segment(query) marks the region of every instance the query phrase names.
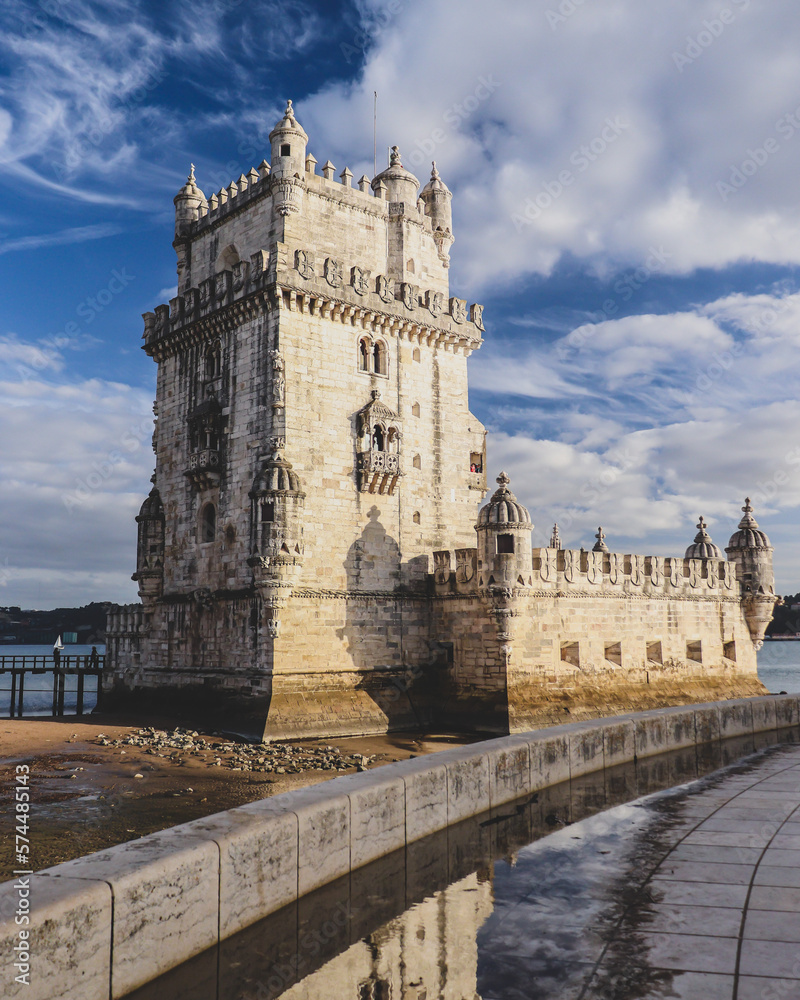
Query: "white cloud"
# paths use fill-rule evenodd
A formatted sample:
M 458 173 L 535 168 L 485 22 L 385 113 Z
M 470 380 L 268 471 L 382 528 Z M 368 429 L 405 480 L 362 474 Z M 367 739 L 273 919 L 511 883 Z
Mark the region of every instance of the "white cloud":
M 0 391 L 0 436 L 4 443 L 0 463 L 0 564 L 5 592 L 13 596 L 13 603 L 28 606 L 58 603 L 70 605 L 92 600 L 135 600 L 136 590 L 128 575 L 135 567 L 135 514 L 147 490 L 154 459 L 149 443 L 152 429 L 151 396 L 121 383 L 77 377 L 63 370 L 62 360 L 54 354 L 38 365 L 40 348 L 6 337 L 0 344 L 0 359 L 18 357 L 37 372 L 17 377 L 13 365 L 4 365 Z M 59 382 L 44 378 L 47 369 L 59 369 Z

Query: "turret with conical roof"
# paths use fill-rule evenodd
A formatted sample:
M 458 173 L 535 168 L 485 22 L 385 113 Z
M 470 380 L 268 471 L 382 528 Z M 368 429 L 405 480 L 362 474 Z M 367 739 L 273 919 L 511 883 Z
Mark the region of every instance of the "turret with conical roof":
M 724 557 L 721 550 L 712 540 L 706 529 L 708 526 L 701 514 L 697 526 L 698 532 L 694 539 L 694 542 L 686 549 L 685 558 L 709 559 L 722 560 Z
M 530 586 L 532 575 L 532 558 L 531 537 L 533 525 L 527 508 L 519 502 L 509 487 L 510 479 L 504 471 L 496 479 L 499 487 L 488 502 L 479 512 L 476 528 L 478 536 L 478 564 L 479 586 L 495 586 L 509 587 Z
M 440 177 L 435 160 L 432 164 L 431 178 L 420 193 L 420 200 L 425 204 L 425 214 L 431 218 L 433 234 L 440 257 L 445 265 L 449 267 L 449 252 L 454 240 L 452 232 L 452 210 L 451 206 L 452 194 Z
M 198 219 L 201 208 L 207 208 L 207 201 L 203 192 L 196 183 L 195 174 L 195 167 L 192 162 L 186 183 L 180 189 L 173 200 L 175 207 L 175 238 L 185 235 L 188 231 L 192 223 Z
M 745 615 L 755 647 L 760 648 L 768 625 L 772 618 L 777 599 L 774 593 L 774 578 L 772 557 L 773 549 L 767 536 L 760 528 L 754 516 L 749 496 L 742 508 L 744 515 L 725 550 L 729 560 L 735 565 L 737 578 L 741 587 Z
M 270 174 L 271 178 L 294 177 L 303 178 L 305 173 L 308 136 L 295 117 L 292 101 L 288 99 L 286 109 L 282 118 L 269 135 L 271 147 L 271 163 Z

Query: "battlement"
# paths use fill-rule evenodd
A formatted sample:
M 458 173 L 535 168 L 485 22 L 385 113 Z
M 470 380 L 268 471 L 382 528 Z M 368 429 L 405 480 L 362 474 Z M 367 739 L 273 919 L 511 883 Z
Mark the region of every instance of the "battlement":
M 238 320 L 244 302 L 258 296 L 274 307 L 328 317 L 365 329 L 387 328 L 410 341 L 468 354 L 481 346 L 483 329 L 483 306 L 453 296 L 446 300 L 442 292 L 395 279 L 383 274 L 373 275 L 370 269 L 332 256 L 316 255 L 314 251 L 278 242 L 271 251 L 260 249 L 249 258 L 222 270 L 148 313 L 144 313 L 144 350 L 153 356 L 163 356 L 170 348 L 170 340 L 181 345 L 193 326 L 201 338 L 203 321 L 229 309 L 231 322 Z
M 654 556 L 549 548 L 532 549 L 532 573 L 526 580 L 518 579 L 517 586 L 522 590 L 530 590 L 558 596 L 583 595 L 606 595 L 663 599 L 740 599 L 740 589 L 734 564 L 724 560 Z M 494 581 L 479 564 L 477 548 L 434 552 L 434 583 L 437 596 L 473 594 L 494 587 Z

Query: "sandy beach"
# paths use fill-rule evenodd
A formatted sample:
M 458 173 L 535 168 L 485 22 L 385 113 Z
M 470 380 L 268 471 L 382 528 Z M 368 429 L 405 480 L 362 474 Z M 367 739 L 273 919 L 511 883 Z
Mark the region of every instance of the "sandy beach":
M 140 735 L 143 727 L 153 727 L 167 737 L 184 724 L 168 718 L 127 718 L 117 715 L 95 715 L 84 717 L 0 720 L 0 805 L 4 835 L 0 840 L 0 880 L 8 879 L 16 865 L 13 855 L 14 807 L 13 800 L 16 765 L 26 763 L 30 768 L 30 826 L 31 868 L 39 870 L 179 823 L 341 775 L 472 742 L 477 737 L 412 733 L 324 740 L 301 740 L 270 744 L 265 758 L 249 750 L 253 770 L 242 769 L 241 755 L 229 737 L 209 731 L 181 729 L 183 733 L 196 733 L 173 742 L 195 744 L 191 749 L 131 745 L 130 740 L 148 741 Z M 371 759 L 343 769 L 304 769 L 303 759 L 324 748 L 331 748 L 332 759 L 360 755 Z M 284 758 L 284 744 L 290 744 L 298 773 L 262 770 L 271 758 Z

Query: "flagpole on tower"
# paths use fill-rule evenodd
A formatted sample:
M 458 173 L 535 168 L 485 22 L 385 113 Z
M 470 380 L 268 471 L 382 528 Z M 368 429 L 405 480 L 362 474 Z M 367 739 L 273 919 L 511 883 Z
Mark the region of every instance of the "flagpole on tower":
M 373 131 L 374 133 L 374 169 L 373 176 L 377 176 L 377 91 L 374 91 L 374 121 L 373 123 L 374 127 Z

